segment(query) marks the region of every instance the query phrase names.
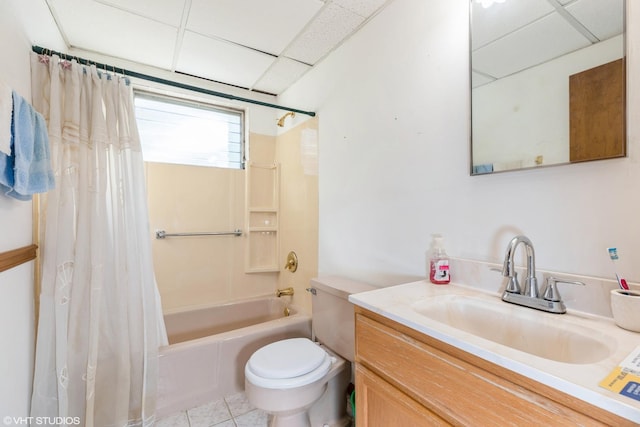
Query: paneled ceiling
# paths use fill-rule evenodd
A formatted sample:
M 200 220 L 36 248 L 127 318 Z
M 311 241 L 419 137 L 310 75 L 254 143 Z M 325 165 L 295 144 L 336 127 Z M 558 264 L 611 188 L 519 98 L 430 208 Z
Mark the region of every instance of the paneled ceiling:
M 472 8 L 472 63 L 474 87 L 515 73 L 601 41 L 606 40 L 621 34 L 624 27 L 624 0 L 507 0 L 485 8 L 481 4 L 474 2 Z
M 68 47 L 93 52 L 253 90 L 277 95 L 286 89 L 355 32 L 391 0 L 45 0 L 62 36 Z

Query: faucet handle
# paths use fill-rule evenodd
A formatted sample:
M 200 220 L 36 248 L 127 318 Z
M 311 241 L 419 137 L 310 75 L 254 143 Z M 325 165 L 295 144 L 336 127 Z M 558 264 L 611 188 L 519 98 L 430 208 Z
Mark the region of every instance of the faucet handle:
M 558 302 L 562 301 L 560 294 L 557 287 L 557 283 L 563 283 L 577 285 L 585 286 L 585 283 L 578 281 L 570 281 L 556 278 L 552 276 L 548 276 L 546 280 L 546 287 L 542 297 L 546 300 L 554 302 Z

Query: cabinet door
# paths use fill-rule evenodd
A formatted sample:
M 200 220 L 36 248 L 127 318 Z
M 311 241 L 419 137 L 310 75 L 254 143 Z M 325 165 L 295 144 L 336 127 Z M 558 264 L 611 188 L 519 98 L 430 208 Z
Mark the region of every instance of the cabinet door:
M 356 427 L 390 427 L 443 426 L 450 425 L 439 417 L 364 367 L 356 365 Z

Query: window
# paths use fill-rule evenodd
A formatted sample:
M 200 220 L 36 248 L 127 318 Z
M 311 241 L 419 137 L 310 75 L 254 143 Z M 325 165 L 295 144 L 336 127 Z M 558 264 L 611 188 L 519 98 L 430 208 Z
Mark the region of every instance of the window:
M 141 142 L 144 160 L 150 162 L 168 163 L 240 169 L 244 169 L 244 115 L 242 111 L 230 109 L 168 97 L 135 92 L 135 111 Z

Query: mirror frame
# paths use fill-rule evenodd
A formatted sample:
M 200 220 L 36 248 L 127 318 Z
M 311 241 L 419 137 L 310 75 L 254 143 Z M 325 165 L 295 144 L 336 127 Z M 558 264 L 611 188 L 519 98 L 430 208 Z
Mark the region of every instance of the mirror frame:
M 622 0 L 622 34 L 601 41 L 605 42 L 615 37 L 621 37 L 622 49 L 622 57 L 611 62 L 622 60 L 622 110 L 622 145 L 619 152 L 612 156 L 593 158 L 575 161 L 570 160 L 544 164 L 542 156 L 535 157 L 535 164 L 531 164 L 516 168 L 508 168 L 497 170 L 484 171 L 481 169 L 476 169 L 479 165 L 474 166 L 474 121 L 473 94 L 474 90 L 473 79 L 473 34 L 473 14 L 474 2 L 479 2 L 476 0 L 470 0 L 469 7 L 469 66 L 470 110 L 469 127 L 470 125 L 469 142 L 469 172 L 471 176 L 489 175 L 498 173 L 545 168 L 556 166 L 562 166 L 589 161 L 606 160 L 628 157 L 628 147 L 629 143 L 628 132 L 629 121 L 628 112 L 628 96 L 627 91 L 628 69 L 627 22 L 628 0 Z M 582 48 L 572 51 L 561 56 L 568 55 L 590 47 L 587 46 Z M 591 69 L 586 69 L 575 73 L 578 74 Z M 528 69 L 527 68 L 514 74 L 515 75 Z M 602 65 L 610 63 L 605 61 Z M 569 120 L 569 114 L 566 119 Z

